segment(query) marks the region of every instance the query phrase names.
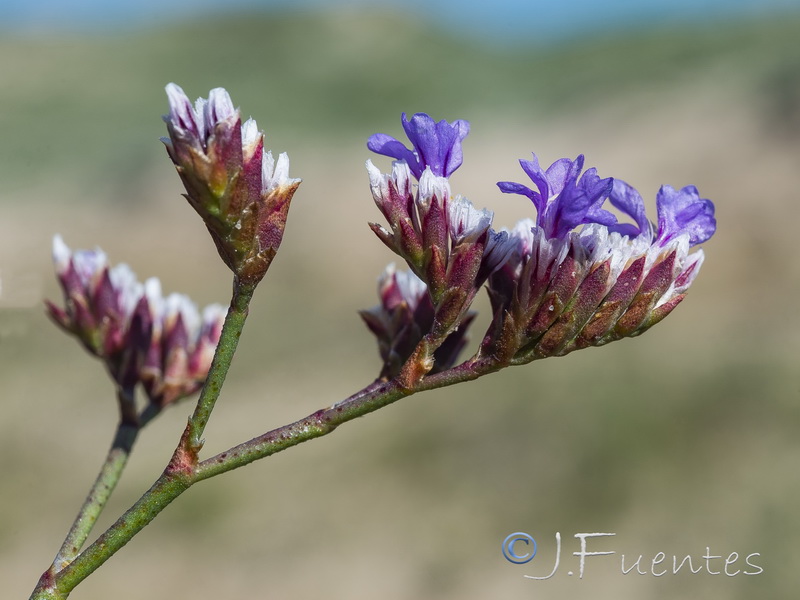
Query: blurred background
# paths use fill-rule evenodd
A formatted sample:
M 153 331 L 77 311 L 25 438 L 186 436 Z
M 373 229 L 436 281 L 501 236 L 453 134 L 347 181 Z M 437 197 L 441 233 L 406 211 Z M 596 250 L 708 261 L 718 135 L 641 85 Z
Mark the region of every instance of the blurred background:
M 413 397 L 341 428 L 334 434 L 195 487 L 72 594 L 75 599 L 194 598 L 635 598 L 789 598 L 800 585 L 799 477 L 800 379 L 797 374 L 800 273 L 794 220 L 800 213 L 800 2 L 574 1 L 569 8 L 537 0 L 470 3 L 450 1 L 362 2 L 132 2 L 0 0 L 0 453 L 0 580 L 8 598 L 26 597 L 51 560 L 105 455 L 117 418 L 112 388 L 99 365 L 45 319 L 42 298 L 61 299 L 49 259 L 52 234 L 61 233 L 72 248 L 102 247 L 113 262 L 128 262 L 141 278 L 160 276 L 165 292 L 184 291 L 200 304 L 229 301 L 230 279 L 199 219 L 189 207 L 162 145 L 165 83 L 177 81 L 192 99 L 222 85 L 266 133 L 268 147 L 291 156 L 291 175 L 305 179 L 293 202 L 283 247 L 257 294 L 233 369 L 206 435 L 207 456 L 342 399 L 371 381 L 380 368 L 375 343 L 355 312 L 376 303 L 376 278 L 393 256 L 371 235 L 366 222 L 380 219 L 367 187 L 365 138 L 376 131 L 399 136 L 401 111 L 472 121 L 463 166 L 452 179 L 454 190 L 495 211 L 498 228 L 534 213 L 525 198 L 500 195 L 494 182 L 525 179 L 516 161 L 536 152 L 544 163 L 583 152 L 603 176 L 620 176 L 642 191 L 652 212 L 659 184 L 694 185 L 717 206 L 718 234 L 705 245 L 706 262 L 685 303 L 646 336 L 494 374 L 479 381 Z M 99 524 L 101 532 L 150 485 L 166 464 L 192 406 L 190 402 L 171 409 L 143 432 L 123 480 Z M 691 556 L 698 567 L 706 553 L 739 556 L 732 573 L 754 552 L 762 575 L 620 574 L 620 553 L 647 569 L 655 554 Z M 539 555 L 526 566 L 511 565 L 500 553 L 501 540 L 519 530 L 539 540 Z M 617 555 L 588 558 L 583 581 L 565 572 L 577 569 L 575 532 L 615 532 L 617 536 L 589 544 Z M 553 567 L 556 531 L 564 537 L 560 571 L 549 581 L 530 581 L 522 575 L 546 575 Z

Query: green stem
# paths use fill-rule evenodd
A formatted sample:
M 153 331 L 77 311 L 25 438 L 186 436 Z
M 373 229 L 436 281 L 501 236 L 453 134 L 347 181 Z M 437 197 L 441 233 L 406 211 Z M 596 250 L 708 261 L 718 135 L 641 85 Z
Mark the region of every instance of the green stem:
M 190 452 L 196 455 L 202 445 L 202 435 L 220 392 L 234 355 L 248 314 L 248 307 L 256 287 L 256 284 L 242 284 L 237 279 L 234 283 L 234 290 L 230 307 L 227 313 L 216 352 L 205 383 L 202 389 L 194 412 L 189 420 L 187 442 Z
M 48 589 L 42 590 L 44 594 L 39 593 L 39 586 L 30 599 L 42 600 L 52 597 L 61 597 L 66 598 L 73 589 L 127 543 L 131 538 L 148 524 L 171 502 L 191 485 L 192 481 L 181 474 L 165 472 L 145 494 L 112 526 L 65 568 L 54 576 Z M 53 592 L 57 596 L 47 596 Z
M 181 454 L 191 433 L 191 421 L 168 468 L 155 484 L 110 528 L 60 572 L 55 574 L 48 580 L 42 580 L 30 600 L 42 600 L 66 597 L 76 586 L 120 549 L 137 533 L 148 524 L 171 502 L 195 483 L 245 465 L 303 442 L 332 432 L 339 425 L 369 413 L 412 394 L 475 379 L 480 376 L 500 369 L 503 365 L 491 359 L 473 359 L 442 373 L 426 376 L 411 389 L 404 387 L 397 379 L 390 381 L 376 381 L 350 397 L 325 409 L 320 410 L 297 422 L 281 427 L 197 464 L 188 464 Z M 220 365 L 228 363 L 214 361 Z
M 52 600 L 66 598 L 74 587 L 112 556 L 169 504 L 195 481 L 192 476 L 202 442 L 201 438 L 230 366 L 248 313 L 248 307 L 256 286 L 234 281 L 234 292 L 211 367 L 192 416 L 169 465 L 157 482 L 111 527 L 84 551 L 77 555 L 110 493 L 124 466 L 139 428 L 158 414 L 158 408 L 146 409 L 139 417 L 140 423 L 132 435 L 128 427 L 123 432 L 119 432 L 105 465 L 53 565 L 42 576 L 30 598 L 34 600 Z M 127 452 L 114 450 L 119 438 L 121 451 L 128 443 Z
M 402 398 L 418 392 L 444 387 L 471 380 L 500 369 L 501 365 L 490 359 L 477 359 L 468 361 L 446 371 L 425 377 L 411 389 L 404 388 L 397 379 L 390 381 L 377 381 L 346 399 L 324 409 L 319 410 L 303 419 L 268 432 L 199 463 L 195 470 L 194 481 L 200 481 L 242 467 L 256 460 L 270 456 L 300 443 L 329 434 L 342 424 L 391 404 Z
M 75 558 L 81 549 L 119 480 L 139 431 L 138 425 L 125 422 L 120 422 L 110 449 L 103 465 L 90 491 L 50 568 L 56 573 Z

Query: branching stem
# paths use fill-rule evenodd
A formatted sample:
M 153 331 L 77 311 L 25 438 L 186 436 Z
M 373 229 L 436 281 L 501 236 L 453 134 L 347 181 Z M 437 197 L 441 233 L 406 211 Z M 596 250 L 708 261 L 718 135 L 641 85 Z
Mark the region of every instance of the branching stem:
M 420 377 L 409 387 L 407 379 L 401 376 L 390 381 L 378 380 L 344 400 L 320 410 L 300 420 L 273 430 L 201 462 L 196 459 L 202 443 L 200 439 L 231 363 L 247 315 L 248 305 L 255 288 L 236 289 L 222 332 L 216 355 L 196 408 L 168 466 L 151 488 L 113 525 L 92 544 L 60 570 L 45 572 L 30 600 L 65 599 L 75 587 L 121 548 L 176 498 L 195 483 L 240 467 L 306 441 L 329 434 L 342 424 L 372 412 L 411 394 L 472 380 L 506 366 L 492 357 L 475 357 L 447 371 Z

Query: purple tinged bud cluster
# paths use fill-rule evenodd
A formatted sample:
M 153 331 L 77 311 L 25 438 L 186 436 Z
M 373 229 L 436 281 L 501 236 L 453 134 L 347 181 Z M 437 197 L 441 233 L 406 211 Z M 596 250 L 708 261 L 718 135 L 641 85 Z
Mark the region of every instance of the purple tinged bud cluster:
M 105 254 L 100 249 L 71 251 L 59 236 L 54 236 L 53 255 L 57 276 L 63 290 L 64 308 L 47 301 L 48 314 L 61 328 L 77 337 L 90 353 L 103 360 L 116 384 L 130 397 L 136 384 L 141 384 L 151 403 L 161 408 L 197 391 L 207 376 L 220 335 L 226 312 L 224 306 L 213 304 L 205 308 L 202 315 L 188 297 L 176 293 L 163 298 L 159 281 L 152 277 L 142 285 L 125 263 L 110 267 Z
M 186 189 L 186 198 L 205 222 L 223 260 L 241 281 L 257 283 L 265 274 L 281 243 L 291 200 L 301 180 L 289 178 L 289 158 L 284 152 L 275 162 L 271 153 L 264 150 L 264 139 L 254 120 L 250 119 L 243 123 L 227 92 L 221 88 L 212 89 L 207 100 L 200 97 L 193 105 L 180 87 L 171 82 L 166 89 L 171 111 L 164 118 L 170 135 L 162 139 Z
M 133 322 L 140 342 L 134 344 L 139 352 L 139 380 L 151 402 L 163 407 L 199 390 L 205 380 L 211 365 L 227 311 L 224 306 L 217 304 L 208 305 L 200 315 L 195 304 L 185 295 L 175 293 L 162 297 L 160 282 L 153 277 L 144 283 L 145 292 L 138 304 Z
M 412 271 L 397 271 L 394 264 L 390 264 L 379 279 L 378 288 L 379 304 L 371 309 L 360 311 L 360 315 L 370 330 L 377 337 L 380 355 L 384 363 L 381 376 L 389 378 L 396 376 L 422 339 L 433 327 L 435 311 L 425 284 Z M 435 352 L 432 372 L 442 371 L 454 365 L 458 355 L 467 342 L 466 332 L 475 315 L 471 312 L 465 315 L 458 330 L 453 333 Z

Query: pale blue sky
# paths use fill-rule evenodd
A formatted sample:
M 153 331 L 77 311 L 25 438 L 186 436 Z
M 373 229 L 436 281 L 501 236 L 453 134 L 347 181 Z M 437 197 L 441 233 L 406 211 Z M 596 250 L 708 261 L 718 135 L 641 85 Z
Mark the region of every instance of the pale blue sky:
M 88 30 L 135 26 L 149 26 L 237 10 L 267 10 L 277 8 L 301 10 L 319 7 L 356 6 L 390 6 L 397 10 L 433 20 L 456 32 L 462 31 L 496 40 L 543 42 L 588 32 L 600 32 L 636 26 L 736 19 L 752 15 L 763 15 L 790 11 L 800 14 L 800 0 L 480 0 L 343 0 L 339 1 L 305 0 L 0 0 L 0 31 L 5 30 L 42 32 L 55 29 Z

